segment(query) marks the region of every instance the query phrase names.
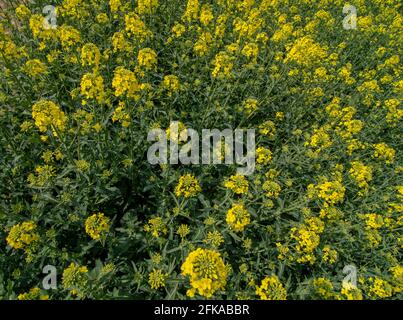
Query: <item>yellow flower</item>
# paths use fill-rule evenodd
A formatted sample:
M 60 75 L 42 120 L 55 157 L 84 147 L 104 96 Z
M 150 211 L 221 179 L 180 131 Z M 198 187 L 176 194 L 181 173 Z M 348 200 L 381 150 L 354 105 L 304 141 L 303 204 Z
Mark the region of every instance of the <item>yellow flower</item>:
M 84 67 L 86 65 L 98 67 L 100 62 L 100 52 L 98 48 L 95 44 L 91 43 L 87 43 L 82 47 L 81 52 L 81 62 Z
M 197 250 L 191 252 L 187 257 L 181 267 L 182 275 L 189 276 L 191 288 L 187 293 L 188 296 L 193 297 L 196 292 L 205 297 L 210 298 L 216 291 L 224 289 L 227 282 L 228 271 L 221 256 L 217 251 L 199 248 L 195 249 Z
M 256 163 L 260 165 L 265 165 L 269 164 L 272 159 L 272 153 L 269 148 L 260 147 L 256 149 Z
M 141 91 L 141 87 L 135 75 L 132 71 L 128 70 L 123 67 L 117 67 L 114 72 L 114 77 L 112 82 L 112 86 L 115 90 L 115 96 L 120 97 L 126 95 L 130 98 L 134 98 L 136 100 L 140 99 L 139 92 Z
M 326 181 L 317 185 L 316 186 L 312 184 L 308 185 L 308 198 L 312 199 L 317 197 L 325 201 L 325 206 L 329 206 L 343 201 L 345 193 L 345 188 L 341 182 L 336 180 L 337 181 Z
M 237 194 L 247 194 L 249 185 L 248 180 L 242 175 L 240 175 L 236 174 L 238 175 L 233 175 L 228 179 L 224 182 L 224 186 L 232 191 Z
M 104 103 L 105 97 L 104 84 L 104 80 L 102 76 L 94 72 L 95 73 L 88 73 L 83 76 L 80 83 L 81 95 L 85 97 L 85 99 L 94 99 L 100 104 Z M 86 100 L 81 101 L 84 105 L 87 103 Z
M 188 21 L 195 20 L 198 18 L 199 8 L 199 0 L 188 0 L 185 12 L 183 16 L 183 19 Z
M 394 149 L 390 147 L 385 143 L 374 144 L 374 152 L 373 156 L 378 159 L 384 160 L 387 164 L 390 164 L 394 162 L 395 154 L 396 153 Z
M 235 204 L 227 211 L 226 220 L 226 221 L 230 228 L 236 232 L 240 232 L 244 230 L 246 226 L 250 224 L 250 215 L 249 213 L 242 203 L 237 203 L 239 204 Z
M 155 68 L 157 64 L 157 55 L 154 50 L 153 50 L 149 48 L 144 48 L 139 51 L 137 61 L 138 59 L 138 65 L 146 70 L 150 70 L 155 69 Z
M 194 196 L 201 191 L 201 188 L 198 181 L 193 175 L 189 174 L 184 174 L 186 175 L 181 176 L 177 185 L 175 189 L 175 193 L 178 197 L 182 195 L 186 198 L 192 197 Z
M 146 232 L 150 232 L 153 237 L 157 238 L 161 236 L 166 234 L 168 231 L 168 230 L 165 223 L 161 217 L 156 217 L 151 219 L 150 219 L 146 225 L 145 224 L 144 229 Z
M 43 62 L 38 59 L 31 59 L 33 60 L 28 60 L 23 68 L 24 72 L 33 77 L 36 77 L 41 74 L 46 73 L 47 69 L 46 65 Z
M 362 194 L 367 190 L 369 186 L 368 181 L 369 183 L 372 179 L 372 170 L 370 166 L 365 166 L 362 162 L 358 161 L 355 161 L 351 162 L 351 167 L 349 171 L 350 176 L 354 179 L 359 188 L 364 189 L 359 193 Z
M 152 289 L 158 289 L 165 286 L 165 282 L 166 278 L 168 275 L 161 270 L 159 269 L 153 269 L 153 271 L 149 273 L 149 278 L 148 282 Z
M 63 272 L 62 277 L 62 284 L 65 290 L 71 290 L 72 295 L 77 295 L 82 296 L 82 291 L 85 287 L 88 281 L 87 274 L 89 269 L 85 266 L 80 266 L 77 264 L 72 262 Z
M 320 62 L 327 56 L 327 51 L 323 48 L 317 43 L 309 36 L 305 36 L 296 40 L 291 48 L 288 52 L 284 61 L 287 62 L 291 61 L 295 62 L 300 65 L 304 66 L 308 66 L 315 63 Z
M 391 285 L 386 281 L 380 278 L 376 277 L 374 278 L 372 277 L 368 280 L 373 284 L 369 287 L 368 291 L 368 295 L 373 298 L 386 298 L 391 297 L 393 293 L 393 289 Z
M 331 281 L 325 278 L 321 277 L 321 278 L 314 279 L 313 284 L 314 289 L 316 293 L 320 295 L 321 298 L 326 299 L 333 299 L 335 298 L 334 287 Z
M 151 14 L 153 13 L 157 10 L 158 6 L 158 0 L 138 0 L 137 3 L 137 7 L 136 11 L 140 14 Z
M 54 135 L 57 136 L 57 131 L 63 132 L 65 130 L 65 126 L 67 121 L 67 118 L 63 111 L 60 108 L 60 107 L 53 102 L 48 100 L 41 100 L 34 104 L 32 108 L 32 116 L 35 122 L 35 124 L 39 129 L 40 132 L 44 132 L 50 127 L 51 127 Z
M 324 247 L 322 251 L 322 260 L 330 264 L 334 264 L 337 260 L 338 255 L 336 250 L 331 249 L 329 246 L 324 246 Z
M 21 4 L 16 8 L 15 12 L 18 18 L 22 20 L 26 18 L 31 15 L 31 11 L 25 5 Z
M 220 51 L 215 57 L 213 62 L 214 66 L 214 68 L 212 72 L 212 76 L 215 78 L 229 78 L 232 74 L 233 64 L 234 58 L 223 51 Z
M 37 226 L 33 221 L 27 221 L 15 225 L 11 228 L 8 235 L 6 239 L 8 245 L 15 249 L 21 249 L 25 250 L 39 241 L 39 236 L 36 232 Z
M 279 280 L 277 276 L 273 275 L 271 276 L 267 276 L 262 280 L 261 285 L 256 287 L 256 293 L 260 298 L 262 300 L 286 300 L 287 296 L 287 294 L 286 290 L 283 285 Z
M 168 92 L 168 96 L 172 96 L 173 93 L 178 91 L 180 88 L 180 83 L 178 77 L 174 75 L 165 75 L 163 81 L 163 86 Z
M 247 114 L 249 114 L 257 110 L 258 108 L 258 101 L 256 99 L 250 98 L 243 102 L 244 108 Z
M 62 45 L 65 49 L 68 49 L 72 47 L 81 41 L 81 36 L 79 31 L 73 27 L 71 26 L 66 25 L 62 25 L 56 29 L 58 34 L 58 36 Z
M 23 293 L 18 295 L 17 299 L 20 300 L 48 300 L 50 296 L 46 295 L 42 295 L 41 292 L 40 288 L 36 287 L 31 289 L 30 288 L 29 292 Z
M 206 4 L 202 6 L 200 13 L 200 18 L 199 18 L 201 23 L 206 26 L 214 19 L 214 17 L 211 5 L 206 5 Z
M 87 218 L 85 222 L 85 230 L 86 232 L 92 239 L 97 240 L 104 237 L 108 231 L 110 227 L 110 219 L 107 217 L 102 213 L 96 213 Z
M 152 34 L 147 28 L 145 24 L 136 13 L 132 12 L 131 12 L 125 15 L 125 29 L 129 37 L 133 37 L 140 42 L 140 43 L 145 41 L 148 38 L 152 36 Z

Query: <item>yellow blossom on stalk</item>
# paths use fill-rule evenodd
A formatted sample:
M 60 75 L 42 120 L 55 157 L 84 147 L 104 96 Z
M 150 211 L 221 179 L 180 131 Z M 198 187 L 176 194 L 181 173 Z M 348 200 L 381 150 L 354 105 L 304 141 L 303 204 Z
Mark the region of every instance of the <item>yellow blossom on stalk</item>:
M 81 41 L 81 36 L 79 31 L 73 27 L 71 26 L 66 25 L 62 25 L 56 29 L 59 38 L 61 43 L 64 48 L 69 50 L 69 48 L 73 47 L 73 46 Z
M 130 124 L 131 117 L 130 116 L 125 109 L 125 107 L 124 102 L 119 102 L 119 105 L 115 110 L 112 115 L 112 120 L 113 122 L 117 122 L 117 121 L 121 123 L 123 127 L 128 127 Z
M 240 175 L 236 174 L 238 175 L 233 175 L 224 182 L 224 186 L 232 191 L 237 194 L 247 194 L 249 185 L 248 180 L 242 175 Z
M 372 298 L 387 298 L 392 296 L 393 292 L 393 287 L 386 281 L 380 278 L 376 277 L 371 277 L 368 279 L 371 284 L 368 290 L 368 295 Z
M 242 203 L 236 203 L 238 204 L 233 204 L 231 208 L 227 211 L 226 220 L 226 221 L 230 228 L 236 232 L 240 232 L 244 230 L 246 226 L 250 224 L 250 215 L 249 213 Z
M 327 148 L 331 146 L 333 143 L 328 132 L 328 128 L 324 126 L 318 129 L 314 129 L 314 131 L 309 141 L 305 142 L 305 146 L 309 146 L 309 147 L 313 148 L 315 154 L 318 155 L 322 150 Z
M 214 68 L 212 72 L 212 76 L 215 78 L 226 78 L 230 77 L 232 73 L 234 57 L 231 56 L 226 53 L 227 52 L 221 51 L 215 57 L 213 62 L 214 66 Z
M 201 191 L 201 188 L 197 179 L 191 174 L 186 174 L 182 176 L 181 176 L 177 185 L 175 188 L 175 193 L 178 197 L 182 195 L 186 198 L 192 197 L 194 196 Z
M 306 36 L 296 40 L 293 45 L 288 52 L 286 57 L 284 61 L 287 62 L 291 61 L 295 62 L 300 65 L 304 66 L 308 66 L 322 61 L 327 55 L 326 49 L 321 47 L 320 44 L 316 43 L 310 36 Z
M 265 191 L 265 196 L 269 198 L 277 198 L 279 195 L 281 191 L 281 186 L 276 182 L 270 179 L 269 179 L 265 181 L 262 186 L 263 191 Z
M 174 23 L 176 24 L 172 27 L 172 30 L 171 30 L 174 36 L 175 37 L 179 37 L 186 31 L 186 27 L 182 24 L 178 23 Z
M 137 13 L 142 14 L 150 14 L 154 13 L 157 9 L 159 4 L 158 5 L 158 0 L 138 0 L 137 3 L 137 7 L 136 9 Z
M 312 199 L 315 198 L 319 198 L 325 201 L 325 206 L 329 206 L 343 201 L 346 189 L 340 181 L 334 180 L 336 181 L 326 181 L 317 185 L 312 184 L 308 185 L 308 198 Z
M 153 269 L 149 274 L 149 278 L 148 282 L 151 287 L 151 289 L 158 289 L 165 286 L 166 277 L 169 275 L 165 273 L 162 270 L 158 269 Z
M 324 246 L 324 247 L 322 251 L 322 260 L 330 264 L 334 264 L 337 260 L 338 255 L 336 250 L 331 249 L 329 246 Z
M 314 251 L 318 246 L 320 242 L 320 235 L 324 229 L 324 224 L 319 218 L 313 217 L 306 220 L 305 223 L 291 229 L 290 237 L 297 241 L 296 250 L 299 256 L 296 262 L 303 263 L 309 262 L 307 263 L 313 264 L 316 259 L 314 255 Z
M 255 61 L 255 63 L 259 52 L 259 48 L 257 44 L 255 43 L 249 43 L 245 45 L 241 52 L 242 54 L 243 55 L 249 59 Z
M 107 14 L 105 13 L 101 13 L 96 16 L 96 18 L 97 22 L 101 24 L 106 24 L 109 20 L 109 18 Z
M 20 300 L 49 300 L 49 296 L 47 295 L 42 295 L 41 292 L 40 288 L 36 287 L 31 289 L 30 288 L 29 292 L 23 293 L 18 295 L 17 299 Z
M 174 75 L 165 75 L 163 79 L 163 86 L 168 92 L 168 96 L 172 96 L 173 93 L 178 91 L 180 88 L 180 83 L 178 77 Z
M 338 299 L 347 300 L 362 300 L 363 298 L 361 290 L 356 287 L 351 283 L 349 282 L 344 281 L 342 282 L 341 295 Z
M 183 240 L 189 233 L 190 235 L 190 229 L 188 225 L 186 224 L 181 224 L 178 228 L 176 232 Z
M 109 0 L 109 4 L 111 12 L 114 13 L 118 12 L 121 9 L 122 5 L 121 1 L 123 0 Z
M 126 95 L 130 98 L 134 98 L 136 100 L 140 99 L 139 93 L 141 90 L 141 86 L 138 81 L 135 75 L 132 71 L 128 70 L 123 67 L 117 67 L 114 72 L 114 77 L 112 81 L 112 86 L 115 90 L 115 96 L 120 97 Z
M 256 149 L 256 163 L 259 165 L 265 165 L 269 164 L 272 159 L 272 153 L 270 150 L 270 149 L 264 147 L 260 147 Z
M 80 87 L 80 94 L 86 98 L 82 102 L 83 106 L 87 103 L 86 99 L 94 99 L 101 104 L 105 102 L 104 80 L 102 76 L 94 72 L 95 73 L 88 73 L 83 76 L 81 80 Z
M 276 127 L 274 122 L 269 120 L 259 125 L 259 133 L 260 133 L 266 136 L 270 139 L 272 139 L 275 137 L 276 133 Z
M 354 161 L 352 162 L 351 163 L 351 167 L 349 171 L 350 176 L 352 177 L 358 186 L 358 187 L 362 189 L 360 192 L 361 195 L 365 193 L 369 186 L 369 184 L 368 184 L 372 179 L 372 170 L 370 166 L 365 166 L 362 162 L 358 161 Z
M 56 34 L 54 29 L 45 29 L 43 26 L 44 17 L 40 14 L 32 14 L 30 17 L 29 22 L 29 26 L 34 38 L 43 40 L 45 39 L 49 39 L 53 38 Z
M 15 12 L 18 18 L 22 20 L 26 18 L 31 15 L 31 12 L 23 3 L 16 8 Z
M 243 103 L 244 108 L 247 114 L 249 114 L 257 110 L 258 108 L 258 101 L 256 99 L 250 98 L 246 100 Z
M 151 218 L 148 222 L 144 227 L 144 229 L 146 232 L 150 232 L 153 237 L 158 238 L 161 236 L 165 235 L 168 231 L 168 230 L 165 223 L 161 217 L 154 217 L 156 218 Z
M 200 13 L 200 18 L 199 18 L 201 23 L 206 26 L 214 19 L 214 17 L 211 5 L 204 4 L 201 8 Z
M 96 45 L 92 43 L 87 43 L 82 47 L 81 52 L 81 62 L 83 66 L 87 65 L 91 66 L 98 67 L 100 62 L 100 51 Z
M 380 159 L 385 161 L 388 164 L 390 164 L 394 162 L 395 154 L 396 153 L 394 149 L 390 147 L 385 143 L 379 143 L 374 145 L 374 155 L 373 153 L 374 158 Z
M 198 18 L 199 8 L 199 0 L 188 0 L 187 3 L 186 9 L 183 16 L 183 19 L 190 22 L 191 20 L 195 20 Z
M 149 48 L 144 48 L 139 51 L 137 59 L 138 63 L 138 65 L 146 70 L 150 70 L 154 69 L 157 65 L 157 55 L 153 49 Z
M 70 290 L 73 295 L 81 296 L 82 291 L 85 287 L 88 281 L 88 277 L 87 276 L 88 272 L 88 268 L 85 266 L 80 266 L 77 264 L 72 262 L 63 272 L 62 277 L 62 284 L 64 289 Z
M 23 68 L 24 72 L 33 77 L 36 77 L 41 74 L 46 73 L 47 69 L 46 65 L 41 61 L 38 59 L 31 59 L 33 60 L 28 60 L 25 64 Z
M 373 213 L 370 213 L 362 215 L 362 218 L 365 219 L 367 229 L 378 229 L 384 226 L 384 220 L 381 215 Z
M 132 46 L 125 37 L 124 33 L 122 32 L 115 32 L 111 39 L 113 48 L 113 51 L 116 52 L 120 51 L 128 53 L 132 51 L 133 50 Z
M 54 135 L 57 136 L 57 131 L 63 132 L 65 130 L 65 126 L 67 121 L 67 118 L 63 111 L 60 108 L 60 107 L 53 102 L 48 100 L 41 100 L 34 104 L 32 108 L 32 116 L 35 122 L 35 124 L 39 129 L 40 132 L 45 132 L 50 126 Z
M 331 281 L 328 279 L 321 277 L 313 280 L 313 287 L 315 291 L 321 298 L 326 299 L 334 299 L 335 297 L 334 287 Z
M 202 296 L 209 298 L 218 290 L 224 290 L 227 281 L 228 271 L 226 266 L 219 252 L 212 250 L 197 248 L 188 255 L 181 267 L 182 275 L 190 277 L 190 284 L 192 288 L 187 291 L 188 296 L 193 297 L 196 292 Z
M 33 221 L 27 221 L 15 225 L 11 228 L 8 235 L 6 239 L 8 245 L 14 249 L 21 249 L 25 250 L 39 241 L 39 234 L 36 232 L 37 226 Z
M 260 298 L 262 300 L 286 300 L 287 298 L 287 293 L 285 288 L 276 275 L 271 275 L 273 276 L 267 276 L 262 280 L 261 285 L 256 287 L 256 293 Z
M 394 287 L 394 291 L 400 293 L 402 290 L 403 292 L 403 266 L 398 265 L 393 267 L 390 270 L 392 274 L 392 276 Z
M 206 236 L 206 238 L 202 241 L 205 243 L 212 246 L 214 248 L 218 248 L 223 242 L 224 244 L 224 239 L 221 233 L 215 230 L 216 231 L 209 231 Z
M 148 38 L 152 36 L 152 34 L 147 28 L 145 24 L 136 13 L 132 12 L 131 12 L 125 15 L 125 29 L 129 37 L 133 36 L 134 38 L 140 42 L 143 42 Z
M 100 239 L 104 237 L 108 231 L 110 227 L 110 219 L 107 217 L 102 213 L 97 213 L 88 217 L 85 222 L 85 230 L 88 235 L 93 239 L 96 240 Z
M 193 48 L 195 52 L 198 56 L 205 56 L 209 51 L 213 41 L 213 37 L 211 33 L 209 32 L 203 32 L 195 43 Z

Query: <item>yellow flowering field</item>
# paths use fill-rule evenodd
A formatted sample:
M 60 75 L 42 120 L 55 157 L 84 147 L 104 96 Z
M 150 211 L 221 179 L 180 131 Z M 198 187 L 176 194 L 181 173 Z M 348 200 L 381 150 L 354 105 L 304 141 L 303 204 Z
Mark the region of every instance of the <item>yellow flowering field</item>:
M 0 299 L 206 299 L 241 300 L 330 299 L 334 300 L 401 299 L 403 290 L 402 237 L 403 185 L 401 107 L 403 86 L 402 71 L 403 16 L 400 0 L 101 0 L 43 0 L 25 1 L 3 0 L 0 9 Z M 241 175 L 238 163 L 227 163 L 227 139 L 220 139 L 212 153 L 223 163 L 150 162 L 150 131 L 172 142 L 165 156 L 174 154 L 173 142 L 185 149 L 188 129 L 201 134 L 204 129 L 253 131 L 253 171 Z

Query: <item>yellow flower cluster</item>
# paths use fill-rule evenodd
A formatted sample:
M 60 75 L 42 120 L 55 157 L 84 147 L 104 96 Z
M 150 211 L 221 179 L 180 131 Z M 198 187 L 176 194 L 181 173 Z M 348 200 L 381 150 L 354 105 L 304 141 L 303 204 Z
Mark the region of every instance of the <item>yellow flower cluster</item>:
M 21 249 L 25 250 L 33 245 L 39 241 L 39 234 L 36 232 L 37 226 L 33 221 L 27 221 L 15 225 L 11 228 L 8 235 L 6 239 L 8 245 L 14 249 Z
M 268 276 L 263 279 L 261 283 L 261 285 L 256 287 L 256 293 L 260 298 L 262 300 L 286 300 L 287 298 L 287 293 L 285 288 L 276 275 L 271 275 L 273 276 Z
M 237 194 L 247 194 L 249 185 L 248 180 L 242 175 L 240 175 L 236 174 L 238 175 L 233 175 L 228 179 L 224 182 L 224 186 L 232 191 Z
M 105 99 L 104 80 L 102 76 L 96 73 L 87 73 L 82 77 L 80 85 L 81 95 L 85 98 L 82 102 L 83 105 L 87 104 L 87 100 L 94 99 L 100 104 L 104 103 Z
M 82 47 L 81 52 L 81 62 L 83 66 L 93 66 L 96 68 L 99 66 L 101 54 L 99 49 L 95 44 L 91 43 L 87 43 Z
M 149 71 L 150 70 L 155 69 L 155 68 L 157 64 L 157 55 L 153 49 L 149 48 L 144 48 L 139 51 L 137 61 L 138 61 L 138 65 L 142 68 Z
M 167 234 L 168 230 L 166 225 L 164 221 L 161 217 L 154 217 L 156 218 L 151 218 L 148 222 L 144 227 L 144 229 L 146 232 L 150 232 L 153 237 L 157 238 L 166 234 Z
M 137 7 L 136 9 L 137 13 L 142 14 L 150 14 L 155 13 L 158 7 L 158 0 L 138 0 L 137 3 Z
M 310 36 L 305 36 L 300 38 L 295 41 L 293 45 L 288 52 L 284 61 L 287 63 L 291 61 L 303 66 L 308 66 L 319 62 L 326 58 L 328 54 L 325 48 L 321 47 L 320 44 L 316 43 Z
M 232 206 L 228 211 L 227 210 L 226 221 L 230 228 L 236 232 L 240 232 L 244 230 L 246 226 L 250 224 L 250 215 L 249 213 L 242 203 L 238 203 L 233 205 Z
M 17 299 L 20 300 L 48 300 L 49 298 L 49 296 L 47 295 L 43 295 L 41 292 L 40 288 L 36 287 L 31 289 L 30 288 L 29 292 L 23 293 L 18 295 Z
M 358 187 L 362 189 L 359 193 L 361 195 L 365 193 L 368 189 L 369 188 L 369 184 L 368 184 L 372 179 L 372 170 L 370 166 L 365 166 L 362 162 L 358 161 L 355 161 L 351 162 L 351 167 L 349 171 L 349 173 L 354 180 L 358 186 Z
M 86 232 L 92 239 L 97 240 L 103 238 L 104 238 L 110 227 L 110 219 L 107 217 L 102 213 L 96 213 L 87 218 L 85 222 L 85 230 Z
M 85 266 L 80 266 L 77 264 L 72 262 L 63 272 L 62 277 L 62 284 L 65 289 L 70 290 L 73 295 L 81 296 L 82 292 L 86 285 L 88 281 L 87 272 L 88 274 L 88 268 Z
M 303 263 L 308 263 L 312 264 L 315 262 L 316 258 L 314 254 L 314 251 L 318 246 L 320 242 L 320 235 L 324 229 L 324 224 L 319 218 L 315 217 L 311 217 L 306 220 L 305 223 L 297 227 L 293 227 L 291 230 L 291 238 L 297 240 L 296 251 L 299 255 L 296 262 Z
M 163 270 L 157 269 L 153 269 L 149 274 L 149 278 L 148 282 L 151 287 L 151 289 L 158 289 L 165 286 L 165 282 L 166 280 L 167 274 L 162 271 Z
M 39 129 L 40 132 L 44 132 L 50 127 L 52 130 L 54 135 L 57 136 L 57 132 L 64 132 L 67 120 L 67 116 L 64 113 L 60 108 L 60 107 L 53 102 L 49 100 L 41 100 L 34 104 L 32 108 L 32 116 L 35 122 L 35 124 Z
M 137 41 L 141 43 L 143 42 L 148 38 L 152 36 L 152 34 L 147 28 L 145 24 L 138 15 L 134 12 L 131 12 L 126 15 L 125 16 L 125 29 L 129 37 L 134 37 Z
M 41 61 L 38 59 L 31 59 L 33 60 L 28 60 L 23 68 L 24 72 L 33 77 L 37 77 L 39 75 L 46 73 L 47 69 L 46 65 Z
M 199 248 L 197 248 L 188 255 L 181 267 L 182 275 L 190 277 L 190 285 L 193 287 L 187 291 L 187 296 L 193 297 L 197 291 L 202 296 L 209 298 L 218 290 L 223 290 L 227 282 L 228 271 L 221 256 L 217 251 Z
M 173 93 L 178 91 L 180 88 L 180 83 L 178 77 L 174 75 L 165 75 L 163 79 L 163 88 L 165 88 L 168 92 L 168 96 L 172 96 Z
M 175 192 L 176 196 L 183 196 L 186 198 L 192 197 L 194 196 L 201 191 L 201 188 L 197 179 L 191 174 L 185 174 L 179 178 L 179 182 L 175 188 Z
M 256 150 L 256 162 L 258 165 L 262 165 L 264 166 L 269 164 L 272 159 L 272 153 L 270 149 L 263 147 L 258 147 Z
M 374 145 L 374 155 L 373 153 L 374 158 L 380 159 L 385 161 L 386 164 L 390 164 L 394 162 L 395 155 L 396 153 L 394 149 L 390 147 L 385 143 L 379 143 Z
M 376 277 L 372 277 L 368 279 L 371 284 L 368 291 L 369 296 L 373 298 L 387 298 L 392 296 L 393 292 L 393 287 L 386 281 L 380 278 Z
M 340 181 L 336 180 L 334 181 L 326 181 L 322 183 L 316 185 L 312 184 L 308 185 L 308 198 L 312 199 L 317 198 L 324 200 L 325 207 L 330 206 L 343 201 L 346 189 Z
M 141 86 L 138 81 L 135 75 L 132 71 L 128 70 L 123 67 L 117 67 L 114 72 L 114 77 L 112 82 L 112 86 L 115 90 L 115 96 L 120 97 L 125 95 L 129 98 L 133 98 L 136 100 L 140 99 L 139 93 L 141 90 Z

